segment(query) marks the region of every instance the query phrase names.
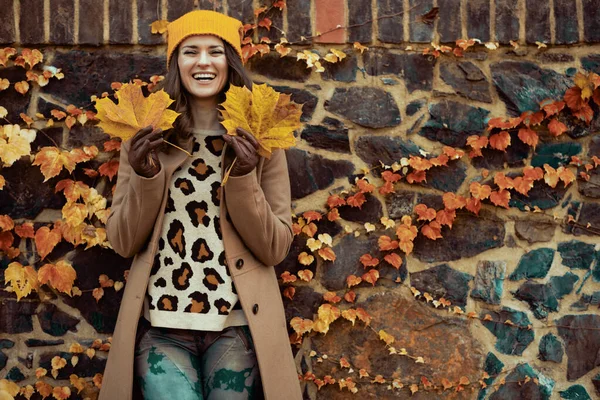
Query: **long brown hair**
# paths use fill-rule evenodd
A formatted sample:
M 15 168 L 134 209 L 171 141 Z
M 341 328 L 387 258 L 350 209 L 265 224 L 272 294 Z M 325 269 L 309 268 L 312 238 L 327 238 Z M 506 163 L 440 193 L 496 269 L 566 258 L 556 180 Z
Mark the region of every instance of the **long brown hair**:
M 187 145 L 192 136 L 193 123 L 189 97 L 190 95 L 182 84 L 179 72 L 178 65 L 179 45 L 174 51 L 173 55 L 170 60 L 168 72 L 166 73 L 165 78 L 155 90 L 164 89 L 174 101 L 169 108 L 181 114 L 174 122 L 174 128 L 165 132 L 165 140 L 175 143 L 183 147 Z M 219 104 L 225 101 L 225 95 L 231 84 L 238 86 L 245 86 L 251 90 L 252 88 L 252 82 L 238 54 L 228 42 L 223 41 L 228 67 L 228 79 L 223 89 L 218 96 L 218 102 Z M 164 150 L 168 151 L 172 146 L 167 146 Z

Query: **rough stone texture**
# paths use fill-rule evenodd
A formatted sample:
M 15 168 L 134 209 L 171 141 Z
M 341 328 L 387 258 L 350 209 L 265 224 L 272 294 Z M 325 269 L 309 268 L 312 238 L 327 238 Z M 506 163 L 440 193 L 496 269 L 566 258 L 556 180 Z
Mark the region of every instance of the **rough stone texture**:
M 553 361 L 551 362 L 561 363 L 564 352 L 564 349 L 561 342 L 559 341 L 557 337 L 550 333 L 544 335 L 540 341 L 538 358 L 543 361 Z
M 600 323 L 600 315 L 584 314 L 582 315 L 567 315 L 557 320 L 556 321 L 558 332 L 564 343 L 566 352 L 568 358 L 567 367 L 567 380 L 572 381 L 578 379 L 586 374 L 600 364 L 600 333 L 597 329 Z
M 243 23 L 254 23 L 254 8 L 252 2 L 239 1 L 235 1 L 228 5 L 228 15 L 239 20 Z
M 469 282 L 473 280 L 473 276 L 469 274 L 455 270 L 446 264 L 442 264 L 422 271 L 410 274 L 410 284 L 422 293 L 427 292 L 437 299 L 443 297 L 452 302 L 452 304 L 464 308 L 467 303 L 467 297 L 469 289 Z
M 103 41 L 103 22 L 104 12 L 103 3 L 96 0 L 79 0 L 79 30 L 78 43 L 81 44 L 99 46 Z
M 517 12 L 518 8 L 518 0 L 495 0 L 496 40 L 503 44 L 508 44 L 510 40 L 517 40 L 519 37 L 519 21 Z
M 348 0 L 348 24 L 350 25 L 365 24 L 360 26 L 349 29 L 348 38 L 348 42 L 351 43 L 357 42 L 366 43 L 371 42 L 372 22 L 367 23 L 365 22 L 372 20 L 372 9 L 370 0 Z
M 490 41 L 490 2 L 485 0 L 470 0 L 467 4 L 467 33 L 469 38 L 477 38 L 484 42 Z
M 333 183 L 334 179 L 352 174 L 354 170 L 354 165 L 348 161 L 336 161 L 328 160 L 318 155 L 311 154 L 307 152 L 297 149 L 291 149 L 286 152 L 291 183 L 292 199 L 298 199 L 304 197 L 318 190 L 326 188 Z
M 106 358 L 97 355 L 90 359 L 85 353 L 79 354 L 79 360 L 75 366 L 72 365 L 71 360 L 73 353 L 63 352 L 48 352 L 40 354 L 39 362 L 39 366 L 50 371 L 52 370 L 51 361 L 53 357 L 58 356 L 62 357 L 67 361 L 66 366 L 58 370 L 58 374 L 57 379 L 64 379 L 69 380 L 70 374 L 75 374 L 81 377 L 92 377 L 95 375 L 95 371 L 103 371 L 106 364 Z
M 286 319 L 289 322 L 292 318 L 297 317 L 312 319 L 317 312 L 319 306 L 323 301 L 323 296 L 309 287 L 300 286 L 295 288 L 295 293 L 292 301 L 288 297 L 283 297 Z
M 523 240 L 527 240 L 530 244 L 538 242 L 547 242 L 553 239 L 556 226 L 553 222 L 546 222 L 526 220 L 519 220 L 515 222 L 515 232 L 517 237 Z
M 306 90 L 299 89 L 286 86 L 273 86 L 274 89 L 279 92 L 291 95 L 291 100 L 299 104 L 303 104 L 302 109 L 301 122 L 305 122 L 310 120 L 315 110 L 316 106 L 318 102 L 318 97 Z
M 441 42 L 454 42 L 462 37 L 461 34 L 461 3 L 454 0 L 438 0 L 437 5 L 439 8 L 439 20 L 444 22 L 443 23 L 438 23 L 437 29 Z
M 574 57 L 572 55 L 563 53 L 543 53 L 538 56 L 538 58 L 541 62 L 554 63 L 569 63 L 574 61 Z
M 417 113 L 426 103 L 424 100 L 416 100 L 409 103 L 406 108 L 406 113 L 409 117 Z
M 103 149 L 103 145 L 106 141 L 110 140 L 110 136 L 101 129 L 96 126 L 85 125 L 85 126 L 78 124 L 73 126 L 68 137 L 67 146 L 74 148 L 80 148 L 85 145 L 95 145 L 101 150 Z
M 454 222 L 451 234 L 445 234 L 445 229 L 442 230 L 443 238 L 432 241 L 419 235 L 415 240 L 414 255 L 420 260 L 424 262 L 439 262 L 456 260 L 465 257 L 471 257 L 484 251 L 503 246 L 505 231 L 503 222 L 492 215 L 488 215 L 482 210 L 479 215 L 485 218 L 480 218 L 474 215 L 458 213 L 456 220 Z
M 392 127 L 400 124 L 401 120 L 400 114 L 397 106 L 393 98 L 389 93 L 378 88 L 370 87 L 351 87 L 347 89 L 337 88 L 331 99 L 325 102 L 325 109 L 331 112 L 344 117 L 357 124 L 365 127 L 374 128 Z
M 562 100 L 563 94 L 571 84 L 569 79 L 549 69 L 542 69 L 530 62 L 501 61 L 497 63 L 491 64 L 492 78 L 501 99 L 506 103 L 507 111 L 514 115 L 519 115 L 524 111 L 540 109 L 538 103 L 547 98 Z
M 50 0 L 50 17 L 52 22 L 50 25 L 50 43 L 61 45 L 74 43 L 74 3 L 72 0 Z
M 503 291 L 503 282 L 505 278 L 506 270 L 506 262 L 502 261 L 479 261 L 477 265 L 477 271 L 474 280 L 473 288 L 470 295 L 473 298 L 481 300 L 489 304 L 500 304 Z
M 469 99 L 490 103 L 492 102 L 489 87 L 489 83 L 481 70 L 471 62 L 467 61 L 455 63 L 449 62 L 444 62 L 440 64 L 440 76 L 446 83 L 453 87 L 458 94 Z
M 12 87 L 1 92 L 2 100 L 2 106 L 7 109 L 8 113 L 6 117 L 11 123 L 17 123 L 22 120 L 20 118 L 20 113 L 26 113 L 31 99 L 31 91 L 29 91 L 23 96 Z M 25 70 L 19 67 L 11 67 L 7 68 L 0 68 L 0 79 L 8 79 L 10 83 L 26 80 Z
M 327 149 L 327 150 L 350 154 L 350 145 L 348 135 L 348 129 L 344 127 L 342 122 L 331 118 L 323 121 L 323 125 L 306 125 L 300 137 L 310 143 L 312 147 Z
M 544 278 L 547 274 L 552 264 L 555 251 L 549 248 L 540 248 L 530 251 L 522 256 L 514 272 L 509 277 L 509 279 L 514 281 L 523 279 L 538 278 Z
M 464 147 L 466 144 L 466 138 L 471 135 L 479 135 L 486 128 L 485 119 L 489 114 L 489 111 L 448 100 L 445 100 L 438 103 L 430 104 L 429 107 L 430 119 L 424 125 L 419 134 L 431 140 L 438 141 L 446 145 L 454 147 Z
M 535 44 L 535 42 L 550 43 L 550 4 L 547 2 L 538 2 L 534 0 L 526 0 L 526 19 L 525 23 L 526 27 L 526 40 L 528 43 Z
M 547 318 L 549 312 L 557 312 L 559 308 L 559 300 L 573 290 L 574 284 L 579 280 L 578 276 L 568 271 L 564 276 L 552 276 L 547 284 L 536 283 L 532 281 L 526 281 L 514 294 L 515 298 L 527 302 L 535 317 L 539 319 L 543 319 Z
M 44 304 L 37 313 L 38 319 L 41 327 L 44 332 L 52 336 L 62 336 L 69 331 L 77 332 L 77 324 L 79 323 L 79 319 L 72 317 L 67 313 L 58 309 L 56 305 L 52 304 Z
M 588 56 L 584 57 L 581 58 L 581 64 L 583 68 L 584 69 L 591 72 L 596 72 L 596 73 L 600 72 L 600 54 L 593 54 Z
M 40 44 L 44 42 L 44 8 L 39 6 L 39 0 L 21 0 L 20 3 L 19 28 L 20 34 L 20 40 L 21 44 L 29 45 L 34 44 Z
M 554 15 L 556 23 L 555 40 L 557 44 L 568 44 L 575 43 L 579 40 L 576 0 L 554 0 Z
M 409 21 L 415 21 L 409 24 L 409 38 L 411 42 L 424 43 L 429 43 L 432 41 L 434 28 L 433 24 L 427 24 L 419 22 L 419 17 L 429 12 L 434 7 L 433 0 L 409 0 Z
M 600 42 L 600 10 L 596 1 L 594 0 L 582 0 L 583 9 L 584 29 L 584 39 L 589 42 Z
M 64 344 L 64 340 L 62 339 L 48 340 L 30 339 L 26 339 L 25 343 L 27 347 L 33 347 L 52 346 L 57 345 Z
M 590 243 L 590 244 L 576 240 L 572 240 L 568 242 L 563 242 L 558 244 L 558 251 L 562 258 L 562 264 L 573 269 L 581 269 L 586 270 L 590 268 L 596 256 L 595 245 Z
M 490 147 L 482 149 L 482 156 L 471 159 L 471 163 L 477 168 L 485 168 L 491 170 L 505 169 L 505 166 L 512 167 L 522 167 L 530 152 L 530 147 L 519 139 L 518 138 L 518 132 L 511 132 L 511 145 L 507 148 L 505 152 L 489 148 Z
M 507 375 L 506 380 L 506 384 L 500 386 L 500 388 L 490 396 L 490 400 L 515 399 L 530 399 L 549 400 L 553 390 L 555 383 L 552 379 L 545 376 L 531 367 L 529 364 L 519 364 L 512 372 Z M 521 383 L 528 377 L 531 379 L 526 383 Z M 537 378 L 538 384 L 533 381 L 533 378 Z
M 578 190 L 582 195 L 587 197 L 596 199 L 600 198 L 600 172 L 596 169 L 594 169 L 588 172 L 590 177 L 589 181 L 587 181 L 580 179 L 577 180 Z
M 169 21 L 173 21 L 186 13 L 194 9 L 194 0 L 169 0 L 167 8 L 167 16 Z
M 131 3 L 129 2 L 124 2 L 120 0 L 109 0 L 109 14 L 110 18 L 109 27 L 109 44 L 129 44 L 132 40 L 133 28 L 132 17 L 133 19 Z M 126 79 L 123 75 L 120 79 Z
M 382 205 L 377 198 L 370 194 L 366 194 L 365 197 L 366 201 L 361 208 L 353 207 L 347 205 L 339 207 L 339 213 L 342 219 L 349 221 L 365 223 L 372 221 L 378 221 L 383 215 Z
M 600 395 L 600 374 L 599 374 L 592 378 L 592 383 L 594 386 L 596 390 L 597 395 Z
M 571 233 L 575 235 L 598 235 L 597 231 L 591 231 L 584 228 L 589 222 L 590 226 L 600 226 L 600 204 L 592 203 L 582 203 L 577 220 L 578 224 L 583 227 L 574 227 L 576 226 L 569 227 Z
M 393 17 L 380 19 L 378 22 L 378 39 L 383 42 L 394 43 L 401 43 L 403 40 L 403 15 L 398 15 Z M 378 13 L 381 15 L 390 15 L 402 12 L 404 3 L 392 0 L 377 0 Z
M 374 295 L 356 305 L 365 309 L 373 318 L 372 326 L 377 330 L 381 329 L 396 338 L 395 348 L 405 348 L 409 354 L 417 354 L 428 361 L 424 364 L 417 363 L 405 357 L 394 357 L 392 363 L 383 343 L 371 329 L 363 329 L 361 322 L 356 322 L 359 327 L 354 327 L 347 321 L 335 321 L 327 335 L 316 335 L 312 340 L 312 348 L 320 354 L 325 353 L 334 358 L 346 357 L 356 372 L 363 367 L 369 371 L 376 371 L 386 377 L 399 376 L 403 381 L 418 382 L 423 375 L 438 383 L 443 377 L 456 382 L 462 376 L 481 376 L 480 369 L 485 356 L 475 337 L 471 336 L 465 337 L 464 330 L 468 328 L 468 323 L 463 319 L 449 317 L 451 321 L 445 322 L 446 316 L 442 316 L 420 302 L 415 302 L 408 291 L 397 293 L 383 293 Z M 408 396 L 409 391 L 390 392 L 385 385 L 361 385 L 361 397 L 395 398 Z M 348 399 L 348 391 L 340 392 L 338 385 L 327 385 L 320 390 L 318 398 L 329 399 Z M 331 373 L 331 366 L 326 363 L 313 363 L 313 372 L 319 377 Z M 424 399 L 444 399 L 446 395 L 432 391 L 414 397 Z M 456 399 L 468 399 L 470 395 L 469 391 L 456 394 Z M 347 377 L 347 371 L 338 371 L 333 378 Z
M 550 209 L 558 205 L 566 193 L 568 188 L 565 188 L 563 184 L 558 184 L 554 190 L 548 190 L 548 186 L 542 181 L 536 181 L 532 189 L 528 192 L 528 196 L 525 196 L 517 192 L 512 192 L 509 204 L 510 207 L 516 207 L 523 211 L 528 207 L 532 210 L 537 207 L 543 210 Z
M 596 306 L 600 305 L 600 291 L 595 291 L 591 295 L 587 294 L 582 294 L 580 299 L 576 302 L 571 305 L 569 309 L 573 311 L 587 311 L 590 305 Z
M 559 392 L 561 399 L 572 400 L 592 400 L 584 387 L 580 385 L 573 385 L 567 389 Z
M 0 26 L 0 43 L 5 44 L 9 44 L 15 41 L 16 37 L 15 32 L 14 9 L 13 8 L 14 0 L 5 0 L 2 7 L 0 7 L 0 20 L 4 22 Z
M 26 378 L 19 368 L 15 366 L 16 367 L 11 368 L 9 372 L 7 373 L 6 378 L 7 380 L 15 382 L 19 382 L 25 379 Z
M 307 37 L 311 36 L 311 3 L 302 1 L 293 1 L 286 4 L 288 15 L 288 21 L 293 21 L 294 23 L 288 25 L 288 40 L 293 42 L 300 41 L 301 36 Z
M 162 43 L 165 41 L 164 36 L 159 34 L 152 34 L 150 25 L 154 21 L 162 19 L 161 14 L 161 0 L 145 0 L 137 3 L 137 20 L 138 42 L 139 44 L 150 45 Z
M 345 49 L 344 51 L 347 55 L 344 59 L 336 63 L 331 63 L 325 62 L 324 65 L 325 72 L 321 75 L 324 80 L 333 80 L 343 82 L 356 82 L 356 74 L 358 69 L 357 64 L 357 58 L 352 49 Z
M 355 152 L 358 157 L 371 167 L 380 165 L 380 161 L 387 165 L 391 165 L 398 160 L 404 157 L 408 157 L 411 155 L 419 155 L 419 147 L 415 145 L 412 141 L 405 141 L 400 138 L 393 138 L 385 136 L 361 136 L 355 143 Z
M 536 149 L 531 161 L 531 165 L 535 167 L 543 167 L 544 164 L 548 164 L 554 168 L 558 168 L 559 166 L 568 165 L 572 156 L 581 153 L 582 148 L 581 144 L 574 142 L 569 142 L 565 143 L 541 143 Z
M 480 389 L 477 400 L 483 400 L 488 393 L 492 389 L 493 388 L 489 386 L 495 381 L 497 375 L 501 373 L 502 369 L 504 368 L 504 364 L 491 352 L 489 352 L 486 358 L 484 366 L 484 370 L 490 377 L 483 380 L 487 386 L 484 388 Z
M 530 323 L 526 314 L 508 307 L 502 307 L 501 311 L 496 311 L 486 310 L 481 313 L 482 323 L 497 339 L 495 347 L 498 351 L 504 354 L 520 356 L 523 352 L 534 339 L 534 332 L 526 328 Z M 492 317 L 492 321 L 482 321 L 487 313 Z M 514 325 L 508 325 L 503 322 L 507 320 L 513 321 Z
M 296 61 L 296 58 L 290 56 L 282 57 L 272 52 L 262 57 L 254 57 L 248 62 L 247 67 L 252 71 L 268 78 L 282 80 L 288 80 L 298 82 L 305 82 L 309 77 L 311 73 L 311 69 L 306 67 L 305 63 Z
M 449 161 L 446 167 L 433 167 L 426 172 L 427 182 L 420 183 L 421 185 L 434 188 L 435 189 L 446 192 L 453 192 L 459 189 L 466 177 L 467 164 L 457 160 L 457 161 Z
M 363 54 L 363 61 L 365 70 L 368 75 L 376 76 L 393 74 L 404 78 L 405 84 L 410 94 L 416 90 L 424 90 L 428 91 L 432 89 L 433 74 L 433 70 L 435 63 L 435 59 L 431 60 L 419 54 L 396 54 L 392 53 L 387 49 L 375 47 Z
M 11 296 L 3 290 L 0 294 L 0 333 L 14 334 L 27 332 L 31 332 L 33 329 L 33 324 L 32 317 L 35 313 L 36 308 L 39 304 L 39 300 L 33 298 L 17 302 L 14 295 Z

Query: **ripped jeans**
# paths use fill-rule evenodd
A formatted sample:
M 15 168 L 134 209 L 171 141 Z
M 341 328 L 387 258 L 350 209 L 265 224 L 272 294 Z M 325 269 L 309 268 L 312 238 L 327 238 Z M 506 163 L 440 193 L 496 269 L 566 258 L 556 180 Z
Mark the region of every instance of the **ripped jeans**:
M 135 381 L 145 400 L 242 400 L 263 398 L 262 388 L 258 366 L 251 336 L 247 326 L 229 327 L 220 332 L 184 330 L 146 326 L 135 350 Z

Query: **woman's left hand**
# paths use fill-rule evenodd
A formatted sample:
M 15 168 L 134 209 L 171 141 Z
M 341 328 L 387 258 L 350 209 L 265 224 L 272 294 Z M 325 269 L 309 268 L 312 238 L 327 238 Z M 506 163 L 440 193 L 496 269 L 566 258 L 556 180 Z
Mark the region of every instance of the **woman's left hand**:
M 238 127 L 236 131 L 238 135 L 236 136 L 226 134 L 222 137 L 228 145 L 232 146 L 236 154 L 237 160 L 234 164 L 230 173 L 230 176 L 241 176 L 250 173 L 256 166 L 260 158 L 258 152 L 259 144 L 255 137 L 250 133 L 243 129 Z

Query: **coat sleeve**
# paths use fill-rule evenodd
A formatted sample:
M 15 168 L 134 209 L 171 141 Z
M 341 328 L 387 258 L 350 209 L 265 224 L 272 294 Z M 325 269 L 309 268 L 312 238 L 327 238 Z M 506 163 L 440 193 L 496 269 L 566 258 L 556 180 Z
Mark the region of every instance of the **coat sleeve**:
M 138 253 L 151 233 L 162 202 L 165 179 L 165 173 L 163 165 L 158 174 L 151 178 L 146 178 L 139 175 L 132 169 L 128 161 L 128 153 L 131 142 L 124 142 L 121 148 L 119 167 L 116 186 L 109 216 L 106 225 L 107 238 L 115 251 L 123 257 L 131 257 Z
M 260 186 L 257 179 L 256 169 L 245 175 L 237 177 L 230 176 L 225 186 L 225 198 L 227 209 L 233 224 L 246 245 L 261 262 L 268 266 L 272 266 L 281 262 L 287 255 L 293 238 L 291 212 L 291 191 L 285 152 L 279 149 L 273 152 L 270 159 L 265 159 L 262 171 Z

